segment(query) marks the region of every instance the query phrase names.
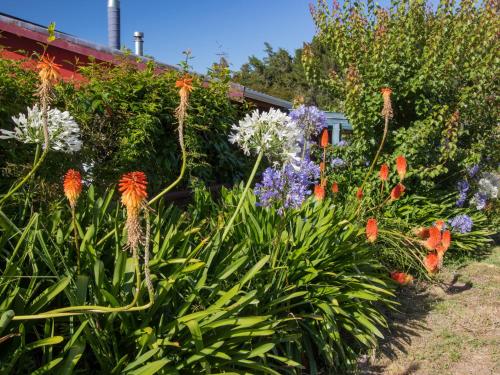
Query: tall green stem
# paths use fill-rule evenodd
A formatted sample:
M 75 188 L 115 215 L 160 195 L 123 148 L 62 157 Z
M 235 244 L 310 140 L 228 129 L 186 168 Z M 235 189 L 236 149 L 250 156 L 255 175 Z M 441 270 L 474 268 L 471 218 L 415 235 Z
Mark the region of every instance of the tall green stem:
M 233 214 L 226 226 L 221 238 L 221 243 L 223 243 L 230 230 L 231 229 L 235 219 L 237 216 L 243 204 L 257 171 L 263 156 L 263 150 L 258 155 L 252 171 L 249 177 L 245 187 L 243 193 Z

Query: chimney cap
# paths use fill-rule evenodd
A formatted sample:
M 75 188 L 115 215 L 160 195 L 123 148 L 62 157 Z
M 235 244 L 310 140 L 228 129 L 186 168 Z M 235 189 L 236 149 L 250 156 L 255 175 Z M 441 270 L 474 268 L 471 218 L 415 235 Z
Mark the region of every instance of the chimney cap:
M 144 37 L 144 33 L 140 31 L 135 31 L 134 33 L 134 37 L 137 38 L 142 38 Z
M 108 7 L 120 7 L 120 0 L 108 0 Z

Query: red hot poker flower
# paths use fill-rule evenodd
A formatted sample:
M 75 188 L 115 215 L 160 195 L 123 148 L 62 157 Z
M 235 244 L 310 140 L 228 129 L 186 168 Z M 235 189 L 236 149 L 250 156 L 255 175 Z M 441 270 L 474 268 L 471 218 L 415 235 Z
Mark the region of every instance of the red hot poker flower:
M 429 238 L 430 234 L 429 232 L 429 228 L 421 227 L 419 228 L 417 228 L 414 230 L 414 234 L 421 239 L 424 240 L 428 238 Z
M 407 166 L 407 162 L 404 156 L 401 155 L 396 158 L 396 166 L 397 172 L 399 176 L 400 180 L 403 180 L 406 174 Z
M 81 174 L 77 171 L 73 169 L 69 169 L 65 175 L 63 185 L 65 195 L 69 202 L 71 207 L 74 208 L 76 205 L 77 200 L 82 190 L 82 181 Z
M 337 193 L 339 192 L 339 188 L 337 182 L 333 182 L 332 185 L 331 189 L 333 193 Z
M 405 186 L 400 183 L 399 183 L 392 189 L 391 194 L 391 200 L 395 200 L 399 199 L 404 192 L 405 190 Z
M 383 108 L 381 114 L 385 117 L 389 119 L 393 117 L 393 112 L 391 100 L 392 89 L 388 87 L 381 88 L 381 92 L 383 97 Z
M 60 75 L 60 71 L 61 65 L 54 63 L 55 57 L 49 58 L 51 57 L 47 55 L 43 55 L 40 61 L 37 65 L 38 73 L 40 78 L 43 83 L 48 84 L 48 83 L 53 84 L 59 79 Z
M 360 200 L 362 199 L 363 195 L 363 191 L 361 187 L 360 186 L 357 190 L 356 195 L 357 199 Z
M 436 248 L 438 255 L 443 256 L 446 251 L 447 251 L 451 244 L 451 231 L 447 230 L 443 232 L 440 244 L 437 245 Z
M 438 271 L 440 264 L 440 260 L 437 254 L 433 252 L 434 253 L 430 253 L 424 258 L 423 262 L 426 269 L 429 273 L 434 273 Z
M 377 221 L 375 218 L 371 218 L 367 220 L 366 229 L 366 235 L 368 242 L 372 243 L 377 239 L 378 233 L 378 226 Z
M 122 194 L 121 202 L 126 207 L 129 214 L 136 215 L 139 209 L 143 202 L 147 197 L 147 180 L 146 176 L 143 172 L 138 171 L 132 172 L 123 175 L 119 183 L 119 190 Z
M 440 244 L 441 240 L 441 233 L 438 228 L 434 227 L 430 227 L 432 228 L 429 228 L 429 236 L 427 239 L 424 243 L 424 245 L 427 249 L 431 250 L 435 250 L 438 245 Z
M 382 164 L 379 172 L 379 176 L 382 181 L 386 181 L 388 180 L 389 170 L 388 165 L 384 163 L 385 164 Z
M 321 184 L 317 185 L 315 185 L 314 190 L 314 194 L 317 200 L 323 200 L 325 197 L 325 189 L 323 185 Z
M 326 148 L 328 146 L 329 142 L 329 134 L 327 129 L 325 127 L 322 131 L 320 141 L 320 145 L 322 148 Z
M 411 283 L 413 281 L 413 277 L 403 272 L 398 272 L 394 271 L 396 272 L 391 272 L 390 275 L 393 280 L 402 285 L 407 285 Z
M 436 227 L 441 231 L 444 229 L 445 225 L 444 221 L 442 220 L 437 220 L 434 225 Z

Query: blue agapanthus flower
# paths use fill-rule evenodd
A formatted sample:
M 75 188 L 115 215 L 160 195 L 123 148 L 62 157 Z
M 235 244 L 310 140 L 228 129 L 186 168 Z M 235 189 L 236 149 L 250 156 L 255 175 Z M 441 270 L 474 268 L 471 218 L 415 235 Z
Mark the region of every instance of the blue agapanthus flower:
M 345 165 L 345 161 L 342 159 L 337 157 L 333 159 L 332 158 L 331 163 L 332 167 L 337 168 L 343 167 Z
M 283 210 L 289 208 L 299 208 L 307 197 L 313 192 L 309 189 L 319 179 L 320 173 L 319 166 L 309 160 L 304 160 L 295 165 L 287 164 L 281 169 L 273 168 L 268 168 L 264 171 L 262 182 L 256 184 L 254 191 L 258 199 L 257 205 L 265 207 L 276 206 L 279 214 L 283 213 Z
M 487 203 L 487 199 L 488 199 L 487 195 L 486 195 L 482 193 L 479 192 L 475 193 L 472 199 L 472 201 L 476 206 L 477 210 L 482 210 L 486 207 Z
M 471 178 L 472 178 L 478 173 L 480 168 L 478 164 L 476 164 L 469 168 L 468 169 L 468 173 Z
M 471 218 L 467 215 L 463 214 L 464 215 L 458 215 L 449 221 L 449 224 L 453 231 L 455 231 L 461 233 L 467 233 L 471 231 L 472 230 L 473 222 Z
M 470 187 L 469 183 L 465 180 L 462 180 L 457 183 L 457 188 L 459 193 L 459 197 L 456 202 L 456 206 L 461 207 L 464 205 L 467 199 L 467 192 L 469 191 Z
M 308 106 L 302 105 L 292 111 L 289 115 L 292 119 L 295 122 L 303 129 L 308 136 L 313 136 L 319 134 L 323 128 L 327 127 L 327 119 L 325 113 L 314 106 Z
M 349 145 L 349 143 L 345 140 L 340 140 L 337 145 L 339 147 L 345 147 Z

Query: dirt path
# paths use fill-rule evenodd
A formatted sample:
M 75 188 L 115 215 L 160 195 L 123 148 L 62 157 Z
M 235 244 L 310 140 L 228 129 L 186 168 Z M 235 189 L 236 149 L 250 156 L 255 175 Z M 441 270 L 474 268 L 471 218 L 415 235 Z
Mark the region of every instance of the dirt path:
M 360 373 L 367 375 L 375 374 L 402 375 L 416 374 L 421 375 L 481 375 L 500 374 L 500 247 L 496 247 L 488 257 L 479 262 L 474 262 L 462 267 L 456 267 L 442 271 L 443 288 L 437 287 L 426 288 L 422 285 L 404 288 L 401 293 L 401 305 L 398 313 L 392 313 L 393 326 L 386 340 L 378 351 L 370 358 L 366 357 L 360 367 Z

